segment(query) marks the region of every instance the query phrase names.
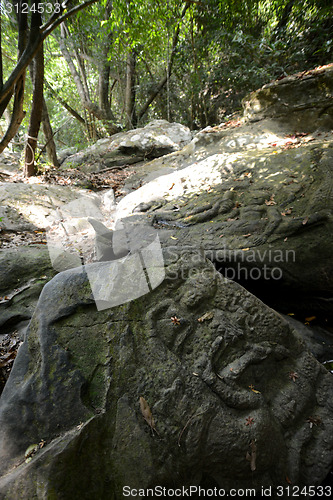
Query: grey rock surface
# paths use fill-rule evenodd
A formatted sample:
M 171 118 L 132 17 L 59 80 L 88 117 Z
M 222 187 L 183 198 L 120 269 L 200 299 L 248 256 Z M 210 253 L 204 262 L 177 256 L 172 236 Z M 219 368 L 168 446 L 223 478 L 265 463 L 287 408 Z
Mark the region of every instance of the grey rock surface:
M 34 246 L 29 247 L 21 247 L 14 249 L 0 250 L 0 333 L 1 335 L 14 330 L 24 321 L 30 320 L 36 305 L 43 286 L 55 275 L 55 271 L 52 266 L 47 249 Z
M 333 128 L 333 65 L 328 66 L 304 72 L 275 81 L 265 85 L 260 89 L 254 92 L 244 99 L 243 104 L 245 112 L 245 116 L 251 121 L 256 121 L 265 118 L 271 118 L 294 130 L 299 130 L 311 132 L 317 129 L 327 130 Z
M 198 162 L 192 155 L 190 165 L 185 168 L 157 178 L 123 198 L 118 205 L 118 212 L 135 226 L 145 221 L 155 227 L 164 246 L 189 247 L 203 250 L 209 258 L 222 268 L 230 268 L 229 278 L 235 273 L 249 274 L 253 268 L 254 280 L 261 278 L 272 284 L 294 287 L 296 301 L 298 293 L 307 292 L 312 300 L 329 313 L 333 279 L 332 243 L 333 217 L 332 176 L 333 155 L 332 140 L 328 135 L 325 141 L 319 140 L 304 143 L 301 147 L 281 149 L 272 147 L 259 150 L 253 149 L 229 154 L 220 151 Z M 174 155 L 169 155 L 163 161 L 171 163 Z
M 62 168 L 76 167 L 80 166 L 83 171 L 95 171 L 118 166 L 136 164 L 140 162 L 162 156 L 169 153 L 180 150 L 192 140 L 192 134 L 188 128 L 178 123 L 170 123 L 165 120 L 154 120 L 144 127 L 128 131 L 115 134 L 108 138 L 101 139 L 84 151 L 77 153 L 66 158 L 62 164 Z
M 283 315 L 284 318 L 290 323 L 292 327 L 296 329 L 303 339 L 307 347 L 314 356 L 321 362 L 326 363 L 333 360 L 333 332 L 325 329 L 317 325 L 313 325 L 309 322 L 306 322 L 307 324 L 302 323 L 294 318 L 289 316 Z
M 82 268 L 62 272 L 44 287 L 25 341 L 21 347 L 9 380 L 0 399 L 0 440 L 1 470 L 0 491 L 3 499 L 38 498 L 41 494 L 58 498 L 122 498 L 123 485 L 139 488 L 152 487 L 157 484 L 176 487 L 212 480 L 225 489 L 287 484 L 286 476 L 296 485 L 320 484 L 333 463 L 332 375 L 310 354 L 297 332 L 280 316 L 238 285 L 222 277 L 210 263 L 189 252 L 180 256 L 166 254 L 166 280 L 152 292 L 132 302 L 100 312 L 96 311 L 86 274 Z M 26 462 L 25 451 L 33 442 L 38 446 Z M 140 397 L 148 407 L 148 414 L 140 411 Z
M 333 287 L 332 236 L 333 155 L 331 89 L 332 69 L 274 82 L 253 94 L 245 103 L 245 118 L 231 126 L 209 127 L 192 138 L 187 128 L 161 121 L 104 139 L 64 164 L 92 170 L 140 163 L 140 171 L 128 178 L 126 189 L 129 194 L 117 204 L 111 190 L 102 197 L 70 188 L 27 185 L 1 186 L 1 214 L 4 231 L 31 231 L 45 226 L 55 210 L 77 251 L 77 233 L 95 227 L 96 255 L 104 262 L 87 264 L 58 274 L 43 289 L 13 369 L 0 400 L 0 497 L 7 500 L 43 498 L 106 498 L 121 499 L 124 484 L 140 489 L 158 484 L 175 487 L 215 483 L 226 489 L 283 485 L 317 485 L 324 479 L 333 464 L 333 376 L 319 362 L 331 351 L 330 337 L 324 330 L 311 330 L 279 315 L 238 284 L 223 277 L 207 259 L 228 276 L 235 278 L 240 269 L 251 278 L 241 277 L 246 285 L 261 279 L 271 296 L 276 291 L 276 304 L 303 310 L 310 304 L 328 318 L 332 316 Z M 0 324 L 6 333 L 30 319 L 42 287 L 56 272 L 82 262 L 79 253 L 69 263 L 65 238 L 61 240 L 64 261 L 52 269 L 47 249 L 25 248 L 0 253 Z M 149 264 L 155 262 L 149 246 L 158 238 L 164 250 L 165 280 L 150 280 Z M 133 268 L 132 291 L 123 286 L 128 277 L 120 272 L 125 260 L 137 256 L 141 267 Z M 121 305 L 111 307 L 96 300 L 96 290 L 108 299 L 122 286 Z M 116 277 L 107 272 L 110 256 L 116 264 Z M 141 279 L 148 279 L 147 294 L 140 293 Z M 117 222 L 126 227 L 110 237 Z M 125 301 L 127 291 L 139 298 Z M 322 338 L 329 350 L 317 343 Z
M 57 212 L 60 209 L 65 205 L 71 203 L 81 203 L 81 215 L 85 216 L 83 212 L 91 214 L 97 211 L 101 201 L 99 196 L 95 193 L 72 187 L 41 184 L 7 183 L 0 183 L 0 218 L 0 229 L 6 231 L 31 231 L 37 229 L 43 229 L 49 226 Z

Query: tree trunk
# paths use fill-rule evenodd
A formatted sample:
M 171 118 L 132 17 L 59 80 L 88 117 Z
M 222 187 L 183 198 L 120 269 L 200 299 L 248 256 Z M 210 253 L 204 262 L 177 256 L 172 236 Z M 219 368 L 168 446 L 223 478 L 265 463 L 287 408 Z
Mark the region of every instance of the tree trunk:
M 83 117 L 78 113 L 65 101 L 64 101 L 45 79 L 44 80 L 44 84 L 49 90 L 52 95 L 52 97 L 56 99 L 69 113 L 83 125 L 86 127 L 87 125 Z
M 134 51 L 130 51 L 127 56 L 126 79 L 125 102 L 125 106 L 126 128 L 131 129 L 135 127 L 137 122 L 135 108 L 136 91 L 135 86 L 135 79 L 136 59 L 136 55 Z
M 16 66 L 10 74 L 7 80 L 0 89 L 0 117 L 2 116 L 14 93 L 14 103 L 11 123 L 5 135 L 0 143 L 0 153 L 6 148 L 10 141 L 15 135 L 24 116 L 23 107 L 24 88 L 26 69 L 33 59 L 41 46 L 45 38 L 63 21 L 93 3 L 97 2 L 97 0 L 89 0 L 72 8 L 62 15 L 63 11 L 63 6 L 58 13 L 55 12 L 43 26 L 39 27 L 33 26 L 36 16 L 32 11 L 30 36 L 27 45 L 25 42 L 28 24 L 27 21 L 27 14 L 23 13 L 22 0 L 14 0 L 14 4 L 18 4 L 18 8 L 14 10 L 18 13 L 19 34 L 18 41 L 18 58 Z M 31 6 L 34 5 L 35 11 L 38 10 L 38 2 L 34 2 Z
M 43 93 L 44 71 L 44 63 L 43 46 L 40 47 L 33 61 L 31 75 L 33 83 L 33 96 L 28 135 L 27 145 L 25 149 L 25 155 L 24 176 L 29 177 L 35 175 L 36 171 L 35 164 L 35 152 L 37 144 L 37 139 L 42 118 L 43 108 Z
M 179 38 L 181 20 L 184 18 L 186 12 L 189 7 L 189 2 L 187 2 L 183 9 L 180 20 L 176 28 L 174 33 L 173 38 L 171 53 L 168 66 L 166 72 L 166 76 L 162 77 L 160 81 L 157 85 L 155 89 L 151 94 L 146 102 L 142 107 L 138 114 L 138 120 L 141 120 L 147 111 L 150 105 L 161 91 L 167 82 L 171 75 L 174 59 Z
M 14 137 L 25 115 L 25 111 L 23 111 L 24 94 L 25 80 L 25 75 L 22 75 L 15 85 L 13 110 L 11 118 L 10 123 L 5 134 L 1 140 L 0 145 L 0 153 L 7 147 L 10 142 Z
M 43 97 L 43 107 L 42 120 L 43 132 L 45 137 L 46 143 L 45 147 L 46 149 L 48 161 L 55 167 L 59 167 L 60 166 L 59 162 L 57 158 L 56 149 L 55 143 L 53 137 L 53 133 L 49 117 L 49 115 L 45 99 Z
M 105 115 L 107 121 L 111 124 L 116 120 L 111 110 L 111 93 L 114 86 L 110 90 L 110 76 L 111 72 L 110 67 L 110 63 L 108 60 L 109 52 L 112 42 L 113 35 L 111 31 L 109 31 L 105 38 L 101 47 L 102 57 L 102 61 L 99 66 L 99 77 L 98 88 L 99 106 Z M 104 20 L 108 20 L 110 18 L 112 11 L 112 1 L 110 0 L 105 4 Z M 105 127 L 108 133 L 114 133 L 113 125 L 109 127 L 108 123 L 105 123 Z
M 290 0 L 283 9 L 281 17 L 275 29 L 275 32 L 278 32 L 282 30 L 286 27 L 295 2 L 295 0 Z
M 99 73 L 99 83 L 98 88 L 99 100 L 99 104 L 100 108 L 107 112 L 108 109 L 110 109 L 109 97 L 109 85 L 110 71 L 110 67 L 108 64 L 104 64 Z
M 63 25 L 61 31 L 61 37 L 58 39 L 61 52 L 69 68 L 83 107 L 90 113 L 103 122 L 103 123 L 110 134 L 116 133 L 117 129 L 116 125 L 114 124 L 115 118 L 110 109 L 105 110 L 93 103 L 90 98 L 84 74 L 83 67 L 79 65 L 81 77 L 77 70 L 65 43 L 66 35 L 66 29 Z M 74 51 L 75 54 L 75 49 L 72 47 Z
M 104 117 L 102 121 L 105 128 L 108 134 L 111 135 L 117 131 L 117 127 L 113 124 L 116 120 L 111 110 L 111 104 L 110 100 L 111 92 L 109 96 L 110 86 L 109 82 L 110 78 L 110 67 L 108 62 L 106 61 L 102 66 L 99 72 L 99 84 L 98 88 L 99 102 L 99 106 L 102 112 Z M 107 58 L 107 49 L 105 52 L 105 61 Z
M 24 97 L 25 79 L 25 73 L 23 73 L 17 80 L 13 88 L 13 92 L 9 92 L 5 98 L 2 101 L 0 105 L 0 116 L 2 116 L 10 101 L 13 93 L 14 93 L 14 102 L 12 115 L 7 130 L 0 143 L 0 152 L 2 152 L 8 145 L 15 135 L 25 115 L 23 108 Z M 18 28 L 18 58 L 20 59 L 26 47 L 28 23 L 27 22 L 27 15 L 18 10 L 17 16 Z M 3 82 L 1 82 L 1 92 L 3 89 Z
M 1 32 L 1 11 L 0 14 L 0 93 L 1 93 L 3 86 L 3 70 L 2 55 L 2 51 L 1 46 L 2 48 L 1 39 L 2 41 Z

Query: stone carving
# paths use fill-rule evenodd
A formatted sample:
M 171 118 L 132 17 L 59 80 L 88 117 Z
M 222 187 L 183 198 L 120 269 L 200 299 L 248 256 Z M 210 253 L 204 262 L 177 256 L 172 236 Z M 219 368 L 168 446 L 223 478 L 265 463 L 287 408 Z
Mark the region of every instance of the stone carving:
M 328 150 L 324 153 L 317 149 L 315 159 L 309 151 L 309 161 L 313 162 L 312 172 L 295 166 L 295 173 L 277 164 L 274 157 L 267 155 L 265 175 L 260 172 L 260 162 L 244 167 L 243 162 L 235 163 L 233 176 L 221 173 L 221 184 L 211 188 L 206 192 L 199 195 L 185 196 L 164 204 L 164 206 L 150 204 L 147 209 L 152 215 L 152 224 L 158 228 L 181 228 L 205 224 L 201 231 L 221 235 L 231 247 L 237 248 L 258 246 L 277 238 L 283 238 L 312 227 L 327 223 L 332 220 L 333 200 L 332 150 Z M 275 178 L 274 182 L 267 180 L 271 177 Z M 294 152 L 287 156 L 296 156 Z M 294 160 L 287 157 L 288 161 Z
M 203 482 L 229 489 L 293 484 L 320 484 L 332 465 L 332 404 L 333 379 L 331 375 L 308 351 L 295 330 L 280 316 L 238 285 L 225 279 L 204 258 L 190 252 L 179 255 L 166 252 L 166 277 L 163 283 L 148 295 L 127 304 L 99 312 L 95 308 L 83 268 L 61 273 L 45 286 L 27 335 L 1 399 L 0 412 L 1 495 L 10 500 L 22 492 L 32 499 L 42 487 L 43 494 L 61 495 L 64 500 L 89 494 L 99 498 L 123 498 L 123 487 L 144 488 L 160 485 L 179 487 Z M 153 416 L 154 430 L 147 422 L 147 416 L 140 412 L 140 397 Z M 43 447 L 37 446 L 35 454 L 25 463 L 25 449 L 44 440 Z

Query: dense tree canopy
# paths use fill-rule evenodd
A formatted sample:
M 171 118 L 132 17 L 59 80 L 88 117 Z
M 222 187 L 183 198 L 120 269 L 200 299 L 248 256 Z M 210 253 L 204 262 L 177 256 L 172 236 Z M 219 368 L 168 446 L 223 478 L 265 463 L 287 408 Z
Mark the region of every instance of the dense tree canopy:
M 34 1 L 8 0 L 1 3 L 0 111 L 0 151 L 7 147 L 13 138 L 28 134 L 29 145 L 26 149 L 26 170 L 28 175 L 34 174 L 34 150 L 41 120 L 43 124 L 43 134 L 39 134 L 39 143 L 48 147 L 49 160 L 56 165 L 55 147 L 80 146 L 124 128 L 132 128 L 156 117 L 181 122 L 193 128 L 220 123 L 240 108 L 243 96 L 269 80 L 331 62 L 333 28 L 330 0 L 277 0 L 273 2 L 254 0 L 141 0 L 66 1 L 61 4 L 57 1 L 39 3 Z M 30 79 L 24 80 L 29 67 Z

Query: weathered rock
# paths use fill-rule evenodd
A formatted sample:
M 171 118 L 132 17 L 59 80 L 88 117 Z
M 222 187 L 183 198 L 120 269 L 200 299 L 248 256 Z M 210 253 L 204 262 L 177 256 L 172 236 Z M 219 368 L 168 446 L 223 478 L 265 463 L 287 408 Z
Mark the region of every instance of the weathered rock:
M 73 187 L 63 186 L 57 186 L 41 184 L 9 183 L 0 183 L 0 227 L 2 230 L 17 231 L 30 231 L 47 227 L 57 211 L 64 205 L 72 202 L 81 203 L 81 207 L 84 207 L 85 213 L 92 215 L 97 212 L 101 203 L 101 199 L 97 194 Z
M 260 150 L 272 146 L 279 148 L 288 145 L 298 146 L 302 141 L 302 134 L 312 134 L 304 140 L 314 140 L 327 132 L 330 134 L 333 127 L 333 65 L 328 65 L 320 69 L 294 75 L 273 82 L 250 94 L 243 102 L 244 116 L 236 118 L 229 123 L 213 127 L 207 127 L 197 133 L 191 143 L 182 150 L 174 153 L 166 159 L 158 159 L 141 167 L 137 175 L 131 176 L 127 183 L 127 192 L 162 175 L 168 174 L 173 171 L 183 169 L 188 166 L 218 153 L 223 153 L 227 154 L 256 149 Z
M 133 294 L 141 295 L 136 285 L 143 276 L 153 292 L 109 310 L 94 302 L 90 286 L 102 289 L 108 263 L 92 264 L 62 273 L 45 286 L 22 347 L 0 401 L 0 498 L 12 499 L 21 498 L 122 498 L 123 485 L 141 488 L 160 485 L 217 484 L 226 489 L 287 484 L 286 477 L 298 485 L 319 484 L 332 467 L 332 375 L 315 360 L 308 348 L 322 361 L 332 350 L 328 332 L 318 330 L 315 335 L 329 346 L 324 353 L 312 339 L 313 330 L 286 321 L 238 285 L 224 279 L 202 256 L 210 258 L 221 272 L 251 288 L 278 309 L 287 312 L 322 311 L 327 321 L 332 316 L 332 183 L 333 145 L 331 133 L 304 134 L 315 129 L 327 130 L 332 124 L 330 69 L 285 80 L 258 91 L 246 104 L 247 123 L 235 122 L 234 127 L 207 127 L 182 149 L 191 137 L 172 136 L 175 124 L 167 124 L 168 132 L 159 134 L 164 122 L 105 139 L 71 159 L 91 170 L 129 164 L 173 151 L 168 155 L 142 165 L 126 184 L 128 193 L 143 183 L 143 187 L 122 199 L 115 212 L 122 217 L 127 231 L 118 233 L 118 251 L 112 250 L 112 258 L 119 261 L 120 269 L 127 250 L 147 264 L 147 256 L 140 252 L 158 236 L 165 250 L 166 278 L 157 288 L 151 285 L 149 269 L 134 273 Z M 116 210 L 112 193 L 103 200 L 93 194 L 85 196 L 71 188 L 56 188 L 14 185 L 1 198 L 3 226 L 6 230 L 29 231 L 46 226 L 52 211 L 57 208 L 68 233 L 77 240 L 77 228 L 91 216 L 97 221 Z M 42 255 L 18 254 L 0 254 L 0 277 L 3 283 L 0 321 L 5 332 L 28 320 L 43 284 L 52 274 L 46 248 Z M 96 243 L 116 242 L 94 222 L 97 229 Z M 147 401 L 153 416 L 140 414 L 139 399 Z M 100 259 L 109 255 L 107 246 L 100 249 Z M 102 291 L 108 297 L 116 279 Z M 117 273 L 117 287 L 128 277 Z M 287 106 L 280 105 L 284 95 Z M 77 255 L 72 266 L 81 261 Z
M 157 485 L 178 487 L 214 483 L 225 489 L 285 485 L 287 476 L 293 485 L 315 485 L 322 481 L 333 463 L 333 407 L 332 403 L 333 377 L 310 354 L 295 330 L 280 316 L 238 285 L 222 277 L 211 264 L 191 252 L 179 256 L 166 251 L 166 278 L 158 288 L 133 302 L 100 312 L 96 311 L 84 268 L 70 270 L 59 274 L 45 286 L 29 328 L 26 340 L 20 349 L 11 375 L 0 400 L 0 465 L 1 469 L 0 496 L 9 500 L 19 498 L 122 498 L 125 484 L 134 488 L 145 488 Z M 140 411 L 139 398 L 145 398 L 154 419 Z M 36 452 L 25 462 L 25 452 L 31 444 Z
M 301 297 L 316 308 L 330 315 L 333 292 L 332 230 L 333 214 L 332 182 L 333 148 L 332 138 L 328 135 L 325 141 L 315 140 L 294 148 L 276 148 L 252 149 L 228 154 L 218 151 L 219 143 L 215 145 L 215 153 L 198 162 L 195 153 L 189 157 L 190 166 L 155 179 L 123 198 L 118 205 L 118 211 L 124 217 L 133 213 L 145 213 L 128 219 L 133 224 L 140 224 L 142 220 L 149 221 L 158 231 L 164 246 L 174 245 L 179 249 L 185 246 L 203 250 L 209 258 L 231 278 L 246 281 L 257 281 L 275 288 L 289 288 L 291 296 L 284 296 L 289 307 L 297 307 Z M 175 154 L 164 158 L 165 164 L 172 163 Z
M 15 152 L 11 151 L 7 148 L 1 153 L 0 158 L 0 176 L 1 182 L 7 178 L 14 173 L 18 171 L 20 164 L 20 153 Z
M 304 72 L 281 79 L 265 85 L 260 89 L 254 92 L 248 97 L 244 99 L 243 104 L 245 113 L 245 117 L 251 121 L 256 121 L 265 118 L 270 118 L 277 122 L 281 121 L 286 129 L 288 127 L 293 130 L 311 132 L 318 129 L 330 130 L 333 126 L 333 64 L 322 68 Z
M 300 322 L 292 317 L 285 315 L 282 316 L 290 323 L 292 327 L 296 329 L 303 339 L 307 347 L 316 358 L 316 359 L 325 364 L 326 363 L 333 360 L 333 333 L 317 325 L 306 324 Z
M 0 251 L 0 332 L 2 335 L 15 329 L 25 321 L 30 320 L 42 289 L 46 282 L 55 275 L 55 271 L 52 266 L 50 261 L 49 254 L 46 248 L 33 247 L 21 247 L 3 250 Z
M 24 337 L 27 326 L 31 318 L 43 286 L 55 275 L 55 271 L 51 264 L 48 252 L 45 247 L 31 246 L 10 248 L 0 250 L 0 359 L 0 395 L 8 378 L 15 354 Z
M 76 147 L 71 147 L 62 150 L 58 152 L 57 153 L 58 160 L 60 164 L 63 163 L 66 158 L 75 154 L 78 152 Z
M 87 219 L 91 217 L 102 220 L 106 215 L 110 216 L 115 207 L 114 193 L 112 189 L 105 191 L 102 196 L 95 193 L 76 188 L 65 186 L 55 186 L 35 184 L 11 184 L 7 183 L 0 186 L 0 199 L 3 204 L 0 208 L 0 215 L 2 214 L 0 225 L 0 232 L 3 248 L 11 248 L 23 246 L 21 252 L 29 249 L 28 245 L 35 244 L 46 245 L 55 271 L 61 271 L 81 264 L 80 252 L 83 248 L 86 252 L 85 257 L 92 252 L 94 233 Z M 59 253 L 58 248 L 67 253 L 67 262 L 70 258 L 72 263 L 56 261 Z M 39 274 L 35 275 L 30 274 L 30 278 L 39 278 Z M 30 271 L 38 272 L 34 265 Z
M 145 160 L 156 158 L 181 149 L 192 140 L 192 134 L 188 128 L 178 123 L 170 123 L 165 120 L 154 120 L 144 127 L 124 132 L 117 133 L 109 138 L 105 138 L 98 141 L 84 151 L 68 157 L 62 164 L 62 168 L 68 168 L 72 166 L 80 166 L 85 171 L 96 171 L 106 168 L 117 166 L 136 164 Z

